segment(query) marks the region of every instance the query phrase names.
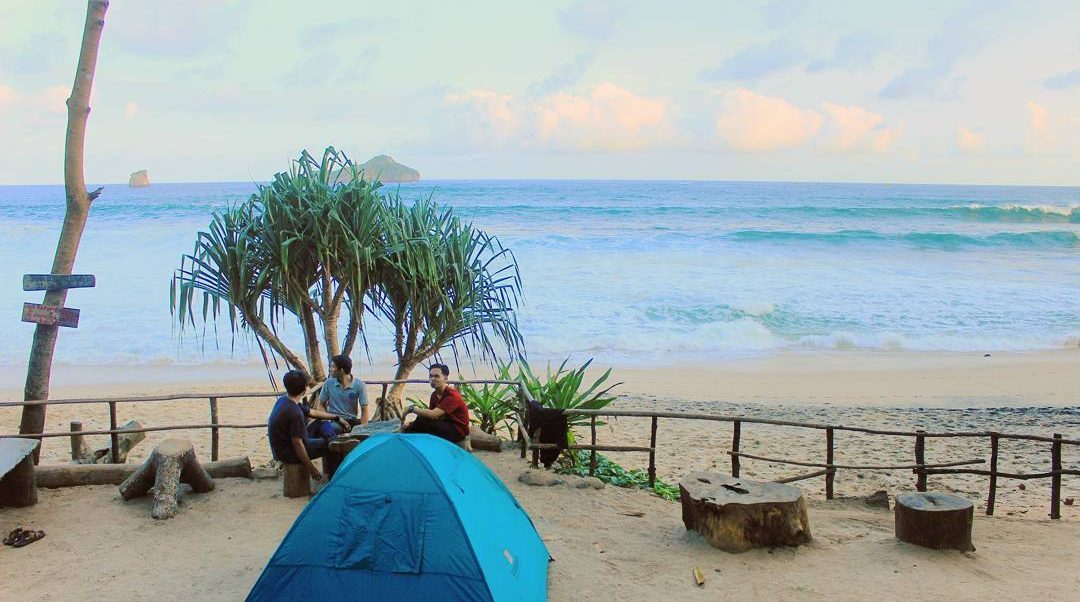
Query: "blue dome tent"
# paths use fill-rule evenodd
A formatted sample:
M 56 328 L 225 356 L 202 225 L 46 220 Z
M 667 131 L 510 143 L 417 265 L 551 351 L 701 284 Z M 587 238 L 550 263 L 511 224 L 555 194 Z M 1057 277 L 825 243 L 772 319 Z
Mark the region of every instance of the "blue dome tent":
M 545 600 L 549 555 L 531 520 L 502 482 L 481 462 L 451 443 L 429 435 L 384 434 L 370 437 L 346 457 L 330 482 L 306 505 L 248 595 L 248 601 L 302 599 L 369 600 Z

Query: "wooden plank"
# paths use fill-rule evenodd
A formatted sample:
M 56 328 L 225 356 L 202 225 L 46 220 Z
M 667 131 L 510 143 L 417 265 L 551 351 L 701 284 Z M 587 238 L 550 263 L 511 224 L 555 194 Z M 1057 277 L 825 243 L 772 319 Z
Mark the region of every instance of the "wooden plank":
M 74 328 L 78 327 L 79 317 L 79 310 L 77 309 L 62 307 L 53 307 L 30 303 L 24 303 L 21 321 L 26 322 L 40 324 L 48 326 L 60 326 Z
M 56 290 L 78 288 L 90 288 L 96 286 L 96 280 L 94 275 L 84 274 L 70 274 L 66 275 L 54 274 L 25 274 L 23 277 L 23 291 Z

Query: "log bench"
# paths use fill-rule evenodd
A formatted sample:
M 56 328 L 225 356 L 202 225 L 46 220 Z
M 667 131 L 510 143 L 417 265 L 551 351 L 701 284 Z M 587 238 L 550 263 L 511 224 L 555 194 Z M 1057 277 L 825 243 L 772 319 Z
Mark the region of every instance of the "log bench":
M 759 482 L 708 472 L 692 472 L 679 482 L 683 521 L 686 529 L 698 531 L 713 546 L 729 552 L 743 552 L 756 547 L 797 546 L 811 541 L 811 537 L 806 504 L 799 488 L 777 483 Z
M 40 443 L 37 439 L 19 438 L 1 438 L 0 443 L 0 506 L 15 507 L 23 507 L 36 504 L 38 500 L 34 466 L 33 453 Z

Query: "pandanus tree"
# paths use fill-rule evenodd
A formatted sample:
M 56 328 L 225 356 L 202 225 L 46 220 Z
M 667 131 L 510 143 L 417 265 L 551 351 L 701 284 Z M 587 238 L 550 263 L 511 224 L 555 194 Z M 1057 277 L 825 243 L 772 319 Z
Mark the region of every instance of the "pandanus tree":
M 213 215 L 208 228 L 197 235 L 194 252 L 184 256 L 172 282 L 171 306 L 182 330 L 227 317 L 233 337 L 243 328 L 253 333 L 268 369 L 276 357 L 316 382 L 326 379 L 324 356 L 339 353 L 350 354 L 358 340 L 364 340 L 365 319 L 384 319 L 392 329 L 397 362 L 396 379 L 407 379 L 415 367 L 449 347 L 455 357 L 463 355 L 495 361 L 504 349 L 510 358 L 524 352 L 514 312 L 521 296 L 520 278 L 513 254 L 493 238 L 427 198 L 410 205 L 396 195 L 382 195 L 380 183 L 367 181 L 346 156 L 329 147 L 319 162 L 305 151 L 287 173 L 281 173 L 246 201 Z M 303 356 L 292 349 L 278 336 L 286 318 L 298 322 L 305 339 Z M 395 385 L 379 409 L 382 416 L 399 415 L 405 385 Z M 342 318 L 347 318 L 344 341 L 340 338 Z
M 380 184 L 364 180 L 348 157 L 330 147 L 318 161 L 305 151 L 287 172 L 277 174 L 272 182 L 262 186 L 246 201 L 213 214 L 208 229 L 198 233 L 193 253 L 184 256 L 172 282 L 171 307 L 182 330 L 227 315 L 233 336 L 241 329 L 251 330 L 269 368 L 271 358 L 280 358 L 314 382 L 326 379 L 325 356 L 351 352 L 361 331 L 365 299 L 374 281 L 373 274 L 380 247 L 379 225 L 381 202 L 376 192 Z M 283 342 L 279 330 L 286 315 L 298 320 L 304 339 L 304 357 Z M 340 337 L 340 321 L 347 318 L 344 343 Z
M 429 198 L 407 206 L 397 195 L 390 195 L 385 206 L 384 235 L 387 250 L 377 263 L 378 285 L 373 288 L 374 306 L 392 326 L 397 364 L 395 380 L 405 380 L 415 367 L 449 347 L 456 358 L 463 354 L 495 361 L 503 350 L 511 357 L 523 352 L 523 340 L 518 328 L 514 311 L 520 300 L 521 286 L 519 271 L 513 254 L 494 237 L 455 216 L 449 208 L 440 207 Z M 390 388 L 386 405 L 379 407 L 378 416 L 400 415 L 405 384 L 399 383 Z

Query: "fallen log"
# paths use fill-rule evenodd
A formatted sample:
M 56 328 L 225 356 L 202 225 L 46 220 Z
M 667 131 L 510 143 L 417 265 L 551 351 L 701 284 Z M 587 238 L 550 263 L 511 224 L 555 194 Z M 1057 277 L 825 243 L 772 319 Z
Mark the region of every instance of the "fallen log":
M 118 433 L 118 464 L 122 464 L 126 462 L 126 458 L 132 449 L 146 438 L 146 432 L 136 432 L 132 433 Z M 100 464 L 107 463 L 111 463 L 111 439 L 108 444 L 104 446 L 96 448 L 91 455 L 86 461 Z M 131 420 L 117 430 L 139 429 L 143 426 L 139 421 Z
M 119 485 L 139 468 L 139 465 L 129 464 L 76 464 L 74 465 L 40 465 L 36 467 L 37 485 L 41 488 L 56 488 L 95 485 Z M 201 465 L 212 478 L 253 478 L 252 465 L 247 457 L 236 457 Z
M 149 458 L 129 477 L 119 487 L 120 496 L 127 501 L 143 495 L 153 487 L 154 491 L 151 517 L 162 520 L 174 517 L 178 509 L 178 491 L 180 481 L 189 484 L 196 493 L 208 492 L 214 489 L 213 479 L 198 462 L 193 445 L 190 441 L 178 439 L 167 439 L 154 449 Z
M 783 484 L 751 481 L 708 472 L 693 472 L 679 482 L 683 519 L 686 529 L 699 531 L 712 546 L 731 552 L 742 552 L 755 547 L 795 546 L 811 541 L 811 536 L 806 505 L 800 489 Z
M 972 543 L 973 505 L 971 501 L 954 495 L 935 493 L 918 492 L 898 494 L 895 501 L 895 535 L 898 540 L 932 549 L 954 549 L 962 551 L 971 551 L 976 550 Z

